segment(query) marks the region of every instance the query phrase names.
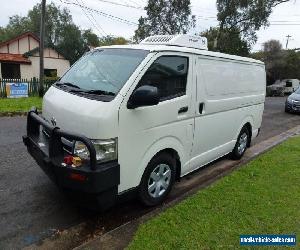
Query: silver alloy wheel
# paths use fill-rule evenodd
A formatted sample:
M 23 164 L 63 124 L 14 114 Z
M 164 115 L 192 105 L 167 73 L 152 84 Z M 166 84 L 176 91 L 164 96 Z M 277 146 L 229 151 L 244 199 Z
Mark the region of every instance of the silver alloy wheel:
M 248 141 L 248 137 L 247 133 L 244 132 L 240 137 L 238 144 L 238 148 L 237 149 L 239 154 L 242 155 L 246 149 Z
M 170 184 L 171 178 L 171 168 L 166 164 L 159 164 L 151 173 L 148 182 L 148 192 L 150 196 L 154 198 L 158 198 L 162 196 L 166 191 L 168 188 Z

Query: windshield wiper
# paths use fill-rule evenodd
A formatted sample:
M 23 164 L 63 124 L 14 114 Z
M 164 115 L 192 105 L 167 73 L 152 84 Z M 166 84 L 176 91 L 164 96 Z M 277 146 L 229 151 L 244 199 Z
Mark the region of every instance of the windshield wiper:
M 65 86 L 72 87 L 78 89 L 82 89 L 80 87 L 72 83 L 66 82 L 58 82 L 54 85 L 59 86 Z
M 83 89 L 76 85 L 68 82 L 57 82 L 56 85 L 59 86 L 65 86 L 72 87 L 72 89 L 68 90 L 71 92 L 91 94 L 100 95 L 104 95 L 115 96 L 115 93 L 109 91 L 99 90 L 94 89 L 90 90 Z
M 99 90 L 83 90 L 82 92 L 89 94 L 102 95 L 108 95 L 115 96 L 115 93 L 109 91 Z

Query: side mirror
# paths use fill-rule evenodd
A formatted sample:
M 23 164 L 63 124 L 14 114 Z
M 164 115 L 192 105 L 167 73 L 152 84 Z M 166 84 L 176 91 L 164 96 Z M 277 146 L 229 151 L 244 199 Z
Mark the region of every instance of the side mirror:
M 127 106 L 128 109 L 134 109 L 138 107 L 146 106 L 150 106 L 157 105 L 159 102 L 159 98 L 158 91 L 157 87 L 146 85 L 145 85 L 138 88 L 133 92 L 128 101 Z

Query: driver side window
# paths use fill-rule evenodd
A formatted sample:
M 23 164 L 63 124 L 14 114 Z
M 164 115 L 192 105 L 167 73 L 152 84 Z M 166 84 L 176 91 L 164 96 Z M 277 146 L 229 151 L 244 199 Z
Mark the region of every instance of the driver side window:
M 145 85 L 154 86 L 158 88 L 158 92 L 160 96 L 160 101 L 169 100 L 186 94 L 186 90 L 188 67 L 188 57 L 178 56 L 162 56 L 157 59 L 150 67 L 140 81 L 138 87 Z

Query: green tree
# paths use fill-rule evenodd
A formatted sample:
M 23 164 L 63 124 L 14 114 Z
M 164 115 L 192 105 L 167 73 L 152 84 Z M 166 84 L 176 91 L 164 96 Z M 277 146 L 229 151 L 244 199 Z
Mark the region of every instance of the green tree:
M 135 32 L 134 39 L 137 43 L 146 37 L 152 35 L 170 35 L 182 33 L 185 34 L 190 28 L 195 26 L 195 16 L 192 16 L 191 13 L 190 0 L 149 0 L 147 5 L 145 8 L 147 15 L 146 17 L 140 17 L 139 22 L 138 28 Z
M 49 46 L 54 46 L 58 44 L 58 43 L 64 35 L 65 29 L 73 24 L 72 17 L 68 9 L 57 6 L 52 2 L 46 6 L 45 27 L 45 44 Z M 39 35 L 40 27 L 41 4 L 36 4 L 33 9 L 28 12 L 29 26 L 29 30 Z
M 129 44 L 128 43 L 128 42 L 125 38 L 121 37 L 105 36 L 107 37 L 104 37 L 100 38 L 99 45 L 100 46 L 119 45 Z
M 289 0 L 217 0 L 218 19 L 219 23 L 220 31 L 217 38 L 217 49 L 222 45 L 222 41 L 220 38 L 224 30 L 234 35 L 237 33 L 240 33 L 243 40 L 247 41 L 249 46 L 253 45 L 257 40 L 256 32 L 262 27 L 269 25 L 268 19 L 271 13 L 273 8 L 281 3 L 291 1 Z
M 16 15 L 9 17 L 9 21 L 6 27 L 2 28 L 1 27 L 0 37 L 0 41 L 4 41 L 12 38 L 18 35 L 27 31 L 30 31 L 29 26 L 30 21 L 28 17 L 24 17 Z
M 282 79 L 300 79 L 300 52 L 296 52 L 295 50 L 286 50 L 284 54 L 284 62 L 285 62 L 283 67 L 282 74 L 280 77 Z
M 243 40 L 238 32 L 233 33 L 229 31 L 225 30 L 224 30 L 220 33 L 219 29 L 221 29 L 218 27 L 213 27 L 201 33 L 201 35 L 207 38 L 208 40 L 208 49 L 212 51 L 218 51 L 224 53 L 237 55 L 242 56 L 248 56 L 250 51 L 250 48 L 246 41 Z M 216 45 L 217 37 L 219 40 L 219 46 L 217 49 Z
M 276 80 L 291 79 L 297 78 L 300 79 L 300 70 L 299 72 L 300 64 L 300 52 L 296 52 L 295 50 L 283 50 L 280 42 L 276 40 L 269 40 L 263 44 L 263 50 L 258 52 L 251 55 L 254 58 L 265 62 L 266 68 L 267 77 L 267 81 L 268 85 L 273 84 Z
M 87 47 L 95 47 L 99 46 L 99 39 L 97 35 L 93 33 L 90 29 L 83 31 L 82 36 L 83 39 L 86 46 Z
M 69 60 L 71 64 L 72 64 L 78 60 L 87 50 L 85 43 L 80 30 L 79 29 L 75 24 L 70 24 L 64 28 L 64 32 L 63 36 L 60 37 L 57 46 L 56 44 L 56 49 L 62 54 L 63 54 L 65 58 Z

